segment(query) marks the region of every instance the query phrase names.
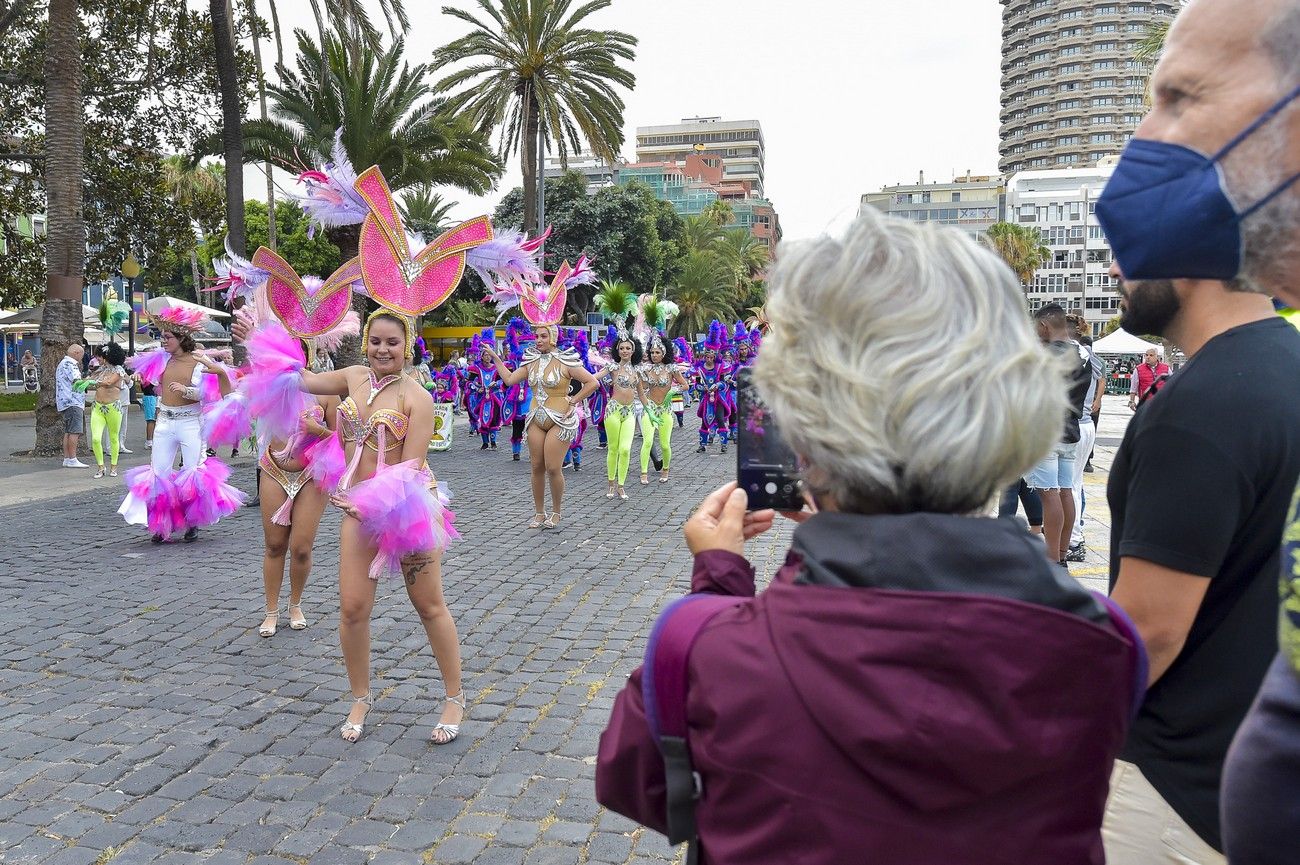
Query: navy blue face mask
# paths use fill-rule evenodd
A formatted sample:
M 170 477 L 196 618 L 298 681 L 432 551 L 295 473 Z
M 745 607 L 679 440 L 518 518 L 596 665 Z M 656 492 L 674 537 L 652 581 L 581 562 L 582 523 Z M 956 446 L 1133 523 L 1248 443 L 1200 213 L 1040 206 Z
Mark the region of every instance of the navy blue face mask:
M 1299 86 L 1267 111 L 1213 156 L 1206 156 L 1186 146 L 1135 138 L 1130 141 L 1096 206 L 1096 214 L 1126 280 L 1191 279 L 1231 280 L 1240 275 L 1243 251 L 1241 223 L 1300 180 L 1300 173 L 1292 176 L 1259 201 L 1239 212 L 1227 193 L 1221 162 L 1229 153 L 1300 96 Z

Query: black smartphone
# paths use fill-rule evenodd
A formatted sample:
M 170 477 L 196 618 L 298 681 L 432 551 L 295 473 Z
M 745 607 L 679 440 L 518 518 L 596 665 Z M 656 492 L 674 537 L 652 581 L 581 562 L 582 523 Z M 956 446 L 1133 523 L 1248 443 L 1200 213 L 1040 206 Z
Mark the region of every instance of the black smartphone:
M 753 386 L 750 368 L 744 368 L 737 374 L 737 478 L 739 486 L 748 493 L 748 510 L 774 509 L 784 511 L 800 511 L 804 505 L 795 454 L 782 438 L 768 407 L 764 404 Z

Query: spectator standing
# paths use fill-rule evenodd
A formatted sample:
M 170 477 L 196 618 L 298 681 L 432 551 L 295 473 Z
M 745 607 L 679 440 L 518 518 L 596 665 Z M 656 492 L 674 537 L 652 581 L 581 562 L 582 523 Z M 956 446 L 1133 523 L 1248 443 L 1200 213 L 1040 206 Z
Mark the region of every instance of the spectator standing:
M 1300 197 L 1291 185 L 1300 171 L 1296 98 L 1300 93 L 1300 9 L 1294 0 L 1194 0 L 1174 24 L 1152 81 L 1153 105 L 1098 203 L 1097 212 L 1117 258 L 1111 274 L 1123 277 L 1125 330 L 1161 335 L 1180 347 L 1190 359 L 1132 419 L 1110 474 L 1112 596 L 1132 617 L 1150 653 L 1150 689 L 1116 767 L 1104 830 L 1109 865 L 1223 864 L 1219 785 L 1228 748 L 1277 651 L 1279 541 L 1300 468 L 1300 402 L 1295 397 L 1295 376 L 1300 367 L 1300 333 L 1275 314 L 1266 291 L 1295 293 L 1300 241 Z M 1244 844 L 1260 840 L 1260 821 L 1276 815 L 1282 823 L 1269 858 L 1232 854 L 1233 863 L 1294 862 L 1297 802 L 1294 748 L 1271 763 L 1291 773 L 1284 784 L 1227 794 L 1221 804 L 1245 817 Z
M 1063 307 L 1055 303 L 1045 305 L 1033 314 L 1039 338 L 1055 354 L 1062 357 L 1067 373 L 1068 406 L 1064 428 L 1058 443 L 1025 477 L 1026 483 L 1039 493 L 1042 502 L 1044 539 L 1049 560 L 1067 569 L 1066 559 L 1076 512 L 1073 488 L 1075 473 L 1075 458 L 1080 438 L 1084 400 L 1094 376 L 1092 362 L 1081 346 L 1070 340 L 1066 315 Z
M 78 442 L 84 426 L 85 395 L 74 388 L 81 375 L 84 347 L 78 342 L 70 345 L 65 356 L 60 361 L 56 369 L 56 409 L 62 417 L 64 431 L 63 440 L 63 466 L 71 468 L 89 468 L 87 464 L 81 462 L 77 457 Z
M 720 595 L 738 597 L 698 632 L 685 667 L 652 683 L 660 697 L 690 683 L 674 717 L 689 733 L 689 765 L 674 764 L 671 779 L 648 721 L 642 667 L 619 694 L 599 747 L 595 782 L 598 802 L 663 833 L 682 813 L 667 811 L 666 784 L 695 786 L 699 862 L 704 865 L 873 862 L 906 865 L 1102 862 L 1100 827 L 1109 769 L 1133 707 L 1137 648 L 1114 628 L 1099 599 L 1044 560 L 1037 542 L 1007 520 L 973 518 L 994 493 L 1058 441 L 1066 400 L 1059 363 L 1037 342 L 1026 320 L 1018 281 L 1000 260 L 955 229 L 888 219 L 868 211 L 841 241 L 824 238 L 801 245 L 783 244 L 769 282 L 770 330 L 754 368 L 754 382 L 804 465 L 805 496 L 816 510 L 797 529 L 784 566 L 763 594 L 755 595 L 755 570 L 743 556 L 745 540 L 771 526 L 772 511 L 746 513 L 746 493 L 730 483 L 705 499 L 684 530 L 694 558 L 691 602 L 714 604 Z
M 1071 527 L 1071 534 L 1065 559 L 1071 562 L 1083 562 L 1087 553 L 1084 541 L 1084 514 L 1083 475 L 1091 457 L 1096 437 L 1096 426 L 1093 414 L 1094 406 L 1099 408 L 1100 394 L 1104 388 L 1105 365 L 1085 341 L 1092 342 L 1085 334 L 1087 323 L 1082 315 L 1069 315 L 1068 319 L 1071 342 L 1085 354 L 1090 365 L 1091 380 L 1080 407 L 1079 436 L 1074 456 L 1072 485 L 1071 489 L 1075 515 Z
M 1129 409 L 1135 410 L 1155 396 L 1164 386 L 1171 374 L 1169 366 L 1161 360 L 1158 351 L 1154 348 L 1150 348 L 1145 351 L 1144 361 L 1137 366 L 1130 380 L 1131 391 L 1129 401 Z

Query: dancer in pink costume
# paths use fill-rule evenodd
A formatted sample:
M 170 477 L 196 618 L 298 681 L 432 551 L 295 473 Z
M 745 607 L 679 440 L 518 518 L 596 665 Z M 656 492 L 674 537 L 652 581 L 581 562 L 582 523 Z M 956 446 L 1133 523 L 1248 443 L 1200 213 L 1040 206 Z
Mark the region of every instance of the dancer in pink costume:
M 161 348 L 133 358 L 128 363 L 144 382 L 156 386 L 161 395 L 150 465 L 133 468 L 123 475 L 128 492 L 118 512 L 131 524 L 148 526 L 154 543 L 162 543 L 181 533 L 185 542 L 195 541 L 199 527 L 211 525 L 240 509 L 244 495 L 226 482 L 231 469 L 215 457 L 205 457 L 200 424 L 200 412 L 206 374 L 214 377 L 220 395 L 230 394 L 231 382 L 226 368 L 195 348 L 194 334 L 201 331 L 208 317 L 194 308 L 169 308 L 149 317 L 151 324 L 160 332 Z M 183 457 L 180 471 L 173 466 L 178 453 Z
M 360 253 L 310 295 L 286 277 L 292 270 L 267 249 L 259 250 L 253 262 L 272 271 L 268 295 L 278 319 L 297 337 L 342 318 L 349 306 L 353 283 L 358 280 L 381 307 L 368 318 L 361 338 L 369 367 L 357 366 L 321 373 L 306 371 L 299 343 L 273 322 L 251 332 L 244 322 L 236 324 L 237 335 L 247 334 L 253 367 L 250 388 L 271 411 L 258 414 L 259 425 L 292 430 L 295 394 L 300 406 L 304 393 L 339 397 L 338 426 L 346 450 L 346 467 L 332 502 L 344 512 L 340 542 L 340 638 L 354 705 L 340 731 L 345 741 L 358 741 L 370 706 L 370 620 L 378 577 L 399 574 L 422 622 L 446 689 L 446 703 L 430 738 L 439 745 L 456 739 L 467 706 L 462 686 L 458 635 L 442 590 L 441 553 L 457 535 L 444 486 L 438 484 L 424 460 L 434 431 L 433 403 L 426 391 L 403 371 L 415 345 L 414 317 L 434 309 L 452 294 L 467 263 L 477 263 L 494 276 L 514 278 L 536 267 L 512 236 L 497 240 L 486 216 L 456 226 L 415 254 L 389 189 L 377 166 L 357 176 L 353 190 L 367 204 L 360 235 Z

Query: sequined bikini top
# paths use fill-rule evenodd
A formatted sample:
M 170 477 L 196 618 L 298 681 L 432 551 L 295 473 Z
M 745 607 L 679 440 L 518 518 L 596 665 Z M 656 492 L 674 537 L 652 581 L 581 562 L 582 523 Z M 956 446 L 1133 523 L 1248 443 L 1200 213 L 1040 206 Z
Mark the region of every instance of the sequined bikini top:
M 669 387 L 672 382 L 672 370 L 667 364 L 651 364 L 643 367 L 641 373 L 643 380 L 652 387 L 663 388 Z
M 350 396 L 342 401 L 338 408 L 339 428 L 345 442 L 362 442 L 373 450 L 380 451 L 381 432 L 390 433 L 396 443 L 403 441 L 409 428 L 409 417 L 394 409 L 379 409 L 363 420 L 355 400 Z M 366 403 L 369 407 L 381 391 L 390 385 L 401 380 L 401 375 L 390 375 L 378 381 L 371 371 L 370 376 L 371 391 Z
M 569 349 L 541 354 L 534 348 L 530 347 L 525 349 L 521 363 L 525 365 L 532 364 L 528 378 L 529 384 L 535 388 L 540 387 L 549 391 L 559 386 L 564 376 L 562 371 L 565 366 L 571 368 L 581 366 L 581 360 L 575 350 Z M 553 364 L 552 360 L 560 362 Z
M 638 373 L 636 369 L 632 367 L 619 364 L 611 364 L 614 368 L 613 380 L 615 385 L 620 388 L 627 389 L 631 389 L 635 387 L 638 377 Z

